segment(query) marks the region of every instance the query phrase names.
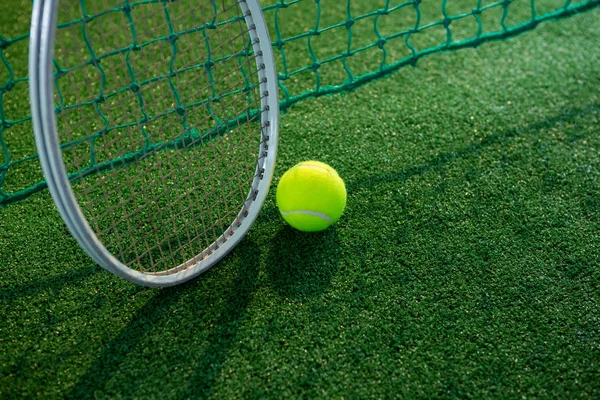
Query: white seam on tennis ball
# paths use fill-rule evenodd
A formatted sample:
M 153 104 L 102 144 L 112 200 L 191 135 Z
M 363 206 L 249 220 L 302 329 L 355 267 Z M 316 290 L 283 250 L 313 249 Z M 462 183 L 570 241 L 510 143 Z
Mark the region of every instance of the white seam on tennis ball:
M 317 165 L 312 165 L 304 163 L 301 163 L 299 166 L 311 168 L 323 169 L 322 170 L 326 171 L 331 174 L 331 171 L 328 169 L 324 167 Z
M 324 219 L 328 221 L 330 225 L 333 223 L 332 219 L 327 215 L 322 213 L 306 210 L 291 210 L 293 211 L 282 212 L 283 215 L 302 214 L 315 216 Z

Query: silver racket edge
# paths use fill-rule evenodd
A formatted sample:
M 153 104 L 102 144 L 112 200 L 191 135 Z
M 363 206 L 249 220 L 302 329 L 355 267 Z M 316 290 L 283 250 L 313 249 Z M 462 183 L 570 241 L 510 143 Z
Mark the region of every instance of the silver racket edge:
M 134 267 L 121 257 L 123 252 L 109 250 L 98 233 L 98 224 L 89 220 L 89 214 L 82 204 L 82 196 L 76 193 L 71 166 L 65 160 L 66 147 L 60 136 L 61 130 L 57 123 L 57 98 L 63 99 L 54 92 L 58 87 L 55 62 L 55 50 L 59 12 L 59 0 L 36 0 L 33 5 L 29 56 L 30 98 L 35 139 L 43 171 L 52 197 L 66 225 L 79 244 L 97 264 L 114 274 L 137 284 L 152 287 L 172 286 L 190 280 L 212 267 L 239 243 L 255 221 L 268 193 L 276 163 L 279 125 L 279 110 L 277 76 L 273 52 L 267 26 L 258 0 L 247 0 L 235 1 L 243 17 L 252 50 L 255 67 L 253 73 L 257 96 L 259 121 L 253 124 L 255 135 L 259 137 L 251 182 L 245 189 L 245 198 L 226 224 L 211 230 L 216 232 L 210 244 L 204 240 L 205 244 L 192 256 L 172 265 L 144 269 L 138 265 Z M 241 93 L 248 88 L 232 89 L 231 93 Z M 165 248 L 153 248 L 155 252 L 165 253 Z M 237 59 L 246 54 L 243 50 L 238 53 Z M 138 264 L 143 261 L 141 255 L 137 254 Z M 229 145 L 234 154 L 236 146 Z M 201 215 L 197 220 L 206 223 Z M 244 81 L 248 87 L 248 79 L 244 77 Z

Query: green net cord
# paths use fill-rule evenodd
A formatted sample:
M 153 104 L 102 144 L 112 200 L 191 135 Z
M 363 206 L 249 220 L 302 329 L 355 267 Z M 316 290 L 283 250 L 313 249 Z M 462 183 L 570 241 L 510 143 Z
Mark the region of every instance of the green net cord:
M 406 66 L 415 66 L 421 58 L 438 53 L 478 47 L 488 42 L 508 39 L 533 30 L 545 21 L 558 20 L 600 8 L 600 0 L 513 0 L 491 1 L 478 0 L 434 1 L 350 0 L 335 2 L 312 0 L 271 1 L 263 1 L 263 8 L 270 30 L 279 74 L 280 106 L 284 113 L 296 103 L 312 98 L 352 91 L 368 83 L 390 75 Z M 177 42 L 188 35 L 212 28 L 210 24 L 184 29 L 170 17 L 169 7 L 178 0 L 113 1 L 114 7 L 102 10 L 92 10 L 85 0 L 80 0 L 81 19 L 60 22 L 59 29 L 76 29 L 87 45 L 79 63 L 68 68 L 55 63 L 56 113 L 79 107 L 95 107 L 102 126 L 76 140 L 63 144 L 63 148 L 82 146 L 89 150 L 89 166 L 77 171 L 69 171 L 73 180 L 81 179 L 94 172 L 123 166 L 159 149 L 185 148 L 186 143 L 198 143 L 197 137 L 208 138 L 248 119 L 248 114 L 229 121 L 219 121 L 220 125 L 203 133 L 189 127 L 185 116 L 190 108 L 205 106 L 211 114 L 210 103 L 222 100 L 244 89 L 223 93 L 215 90 L 211 67 L 214 63 L 240 56 L 235 54 L 221 54 L 185 69 L 197 69 L 208 74 L 212 92 L 205 104 L 183 104 L 178 93 L 179 89 L 173 79 L 179 72 L 172 65 L 169 71 L 140 80 L 133 72 L 130 59 L 135 53 L 160 41 L 171 43 L 173 61 L 179 56 Z M 27 0 L 14 3 L 22 9 L 14 24 L 15 32 L 0 32 L 0 207 L 19 201 L 46 187 L 35 149 L 28 98 L 27 60 L 28 28 L 31 3 Z M 145 141 L 144 146 L 118 159 L 98 160 L 94 151 L 94 142 L 99 138 L 127 125 L 142 125 L 168 114 L 181 115 L 181 137 L 168 142 Z M 121 21 L 127 39 L 122 47 L 106 52 L 100 52 L 85 39 L 88 25 L 108 18 Z M 63 98 L 60 87 L 71 79 L 76 79 L 80 70 L 90 66 L 96 69 L 100 77 L 97 92 L 84 102 L 72 103 Z M 139 120 L 116 123 L 102 112 L 101 103 L 128 91 L 139 93 Z M 150 38 L 141 37 L 136 25 L 136 9 L 163 2 L 166 30 L 163 36 Z M 174 100 L 173 105 L 157 115 L 150 115 L 144 108 L 143 87 L 161 80 L 170 87 Z M 122 73 L 128 77 L 127 83 L 117 88 L 107 85 L 105 68 L 111 68 L 111 60 L 124 55 L 128 66 Z

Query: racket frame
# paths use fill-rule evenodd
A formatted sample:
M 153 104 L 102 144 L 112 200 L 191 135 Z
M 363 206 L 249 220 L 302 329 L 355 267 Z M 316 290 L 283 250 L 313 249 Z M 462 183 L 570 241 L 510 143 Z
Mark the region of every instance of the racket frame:
M 30 99 L 35 139 L 43 171 L 52 197 L 66 225 L 79 244 L 97 264 L 116 275 L 143 286 L 156 287 L 172 286 L 189 280 L 206 271 L 220 260 L 240 242 L 255 221 L 266 198 L 273 175 L 277 155 L 279 124 L 278 84 L 273 52 L 263 13 L 258 0 L 239 0 L 253 46 L 260 85 L 261 105 L 261 137 L 258 161 L 253 182 L 246 201 L 235 219 L 220 237 L 199 255 L 171 269 L 157 273 L 137 271 L 125 265 L 108 251 L 93 231 L 79 206 L 68 177 L 59 142 L 54 104 L 54 90 L 53 57 L 57 26 L 58 0 L 36 0 L 33 5 L 29 54 Z

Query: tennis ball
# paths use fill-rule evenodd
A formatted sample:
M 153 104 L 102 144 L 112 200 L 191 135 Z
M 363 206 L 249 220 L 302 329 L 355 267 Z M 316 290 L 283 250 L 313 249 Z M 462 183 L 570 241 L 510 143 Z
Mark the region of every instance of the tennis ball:
M 315 161 L 305 161 L 294 166 L 283 175 L 277 187 L 276 198 L 277 204 L 283 219 L 296 229 L 306 232 L 315 232 L 325 230 L 340 218 L 346 205 L 347 194 L 344 182 L 333 168 L 326 164 Z

